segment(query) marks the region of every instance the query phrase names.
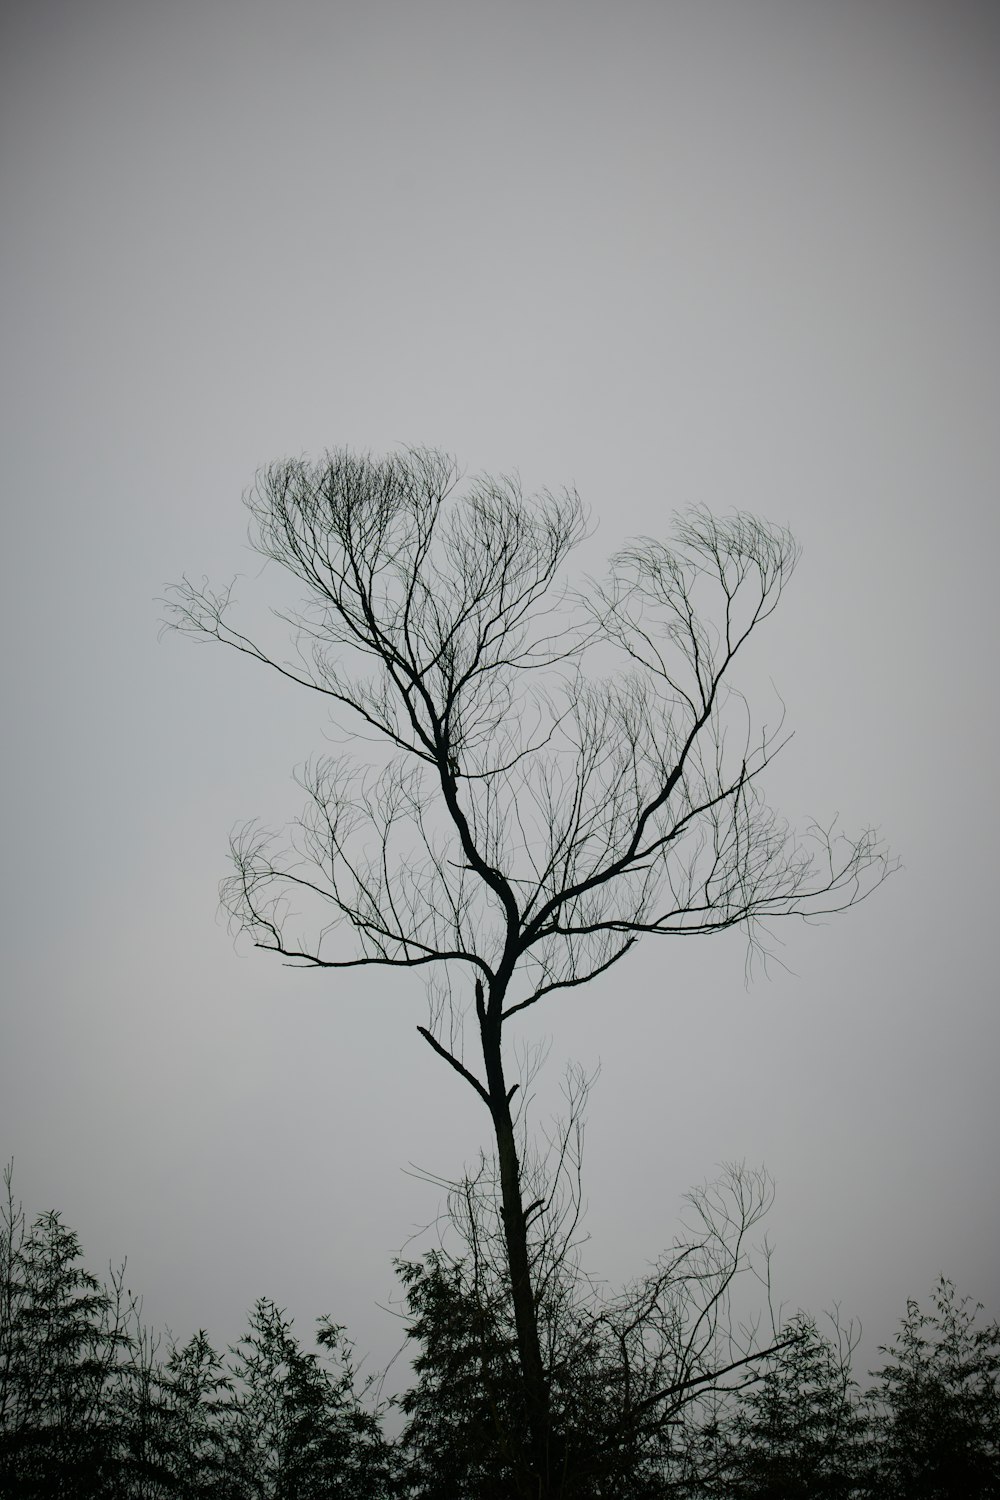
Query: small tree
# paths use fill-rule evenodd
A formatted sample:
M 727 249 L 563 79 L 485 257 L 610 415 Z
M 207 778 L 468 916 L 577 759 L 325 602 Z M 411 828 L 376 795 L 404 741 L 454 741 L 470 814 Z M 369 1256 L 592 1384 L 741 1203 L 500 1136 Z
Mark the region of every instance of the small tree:
M 431 1017 L 421 1036 L 475 1092 L 487 1109 L 496 1144 L 505 1250 L 529 1440 L 531 1496 L 557 1494 L 565 1460 L 545 1374 L 529 1242 L 531 1206 L 524 1196 L 505 1040 L 525 1011 L 556 990 L 587 983 L 621 960 L 641 936 L 701 935 L 741 926 L 760 952 L 769 919 L 842 910 L 879 883 L 890 866 L 872 832 L 845 841 L 815 826 L 800 839 L 765 805 L 760 778 L 782 743 L 780 732 L 754 727 L 730 676 L 750 637 L 771 615 L 797 558 L 791 535 L 743 513 L 722 520 L 700 510 L 675 520 L 673 546 L 645 537 L 616 554 L 606 583 L 572 595 L 558 580 L 585 527 L 581 503 L 571 491 L 526 502 L 513 478 L 480 478 L 456 501 L 456 465 L 438 452 L 413 450 L 380 461 L 336 451 L 314 465 L 294 459 L 263 470 L 248 497 L 254 546 L 307 589 L 305 608 L 280 615 L 294 632 L 291 656 L 270 651 L 231 623 L 232 592 L 184 582 L 171 595 L 172 624 L 201 638 L 215 638 L 322 697 L 385 750 L 382 766 L 360 772 L 344 758 L 312 761 L 300 776 L 308 804 L 286 852 L 254 824 L 233 838 L 234 874 L 224 888 L 224 903 L 255 944 L 302 966 L 335 969 L 372 965 L 424 968 L 431 974 Z M 456 1030 L 468 998 L 473 1004 L 482 1067 L 467 1067 Z
M 867 1425 L 850 1363 L 859 1337 L 853 1328 L 843 1328 L 835 1315 L 832 1336 L 823 1334 L 812 1317 L 799 1313 L 784 1327 L 788 1345 L 769 1358 L 759 1377 L 742 1390 L 721 1424 L 721 1435 L 716 1454 L 716 1474 L 707 1491 L 721 1500 L 848 1500 L 862 1493 L 867 1462 Z
M 0 1493 L 6 1493 L 24 1418 L 24 1396 L 18 1330 L 23 1305 L 27 1290 L 23 1275 L 22 1256 L 27 1229 L 23 1207 L 14 1197 L 12 1182 L 13 1165 L 10 1161 L 4 1171 L 4 1195 L 0 1217 Z
M 516 1340 L 510 1327 L 509 1305 L 502 1286 L 494 1288 L 491 1300 L 475 1282 L 466 1263 L 432 1251 L 420 1262 L 401 1262 L 397 1270 L 404 1287 L 409 1318 L 407 1337 L 420 1347 L 412 1365 L 417 1379 L 397 1403 L 409 1421 L 396 1448 L 402 1493 L 417 1500 L 501 1500 L 517 1491 L 523 1466 L 524 1402 L 518 1369 Z
M 878 1384 L 872 1392 L 878 1441 L 877 1493 L 892 1500 L 993 1500 L 1000 1495 L 1000 1324 L 979 1324 L 980 1305 L 957 1297 L 954 1284 L 942 1276 L 932 1299 L 932 1311 L 925 1311 L 912 1299 L 892 1346 L 880 1349 L 888 1361 L 877 1373 Z
M 148 1378 L 143 1367 L 132 1412 L 138 1407 L 143 1416 L 144 1443 L 135 1445 L 144 1459 L 148 1493 L 152 1496 L 183 1496 L 187 1500 L 234 1500 L 243 1494 L 236 1479 L 227 1472 L 226 1422 L 232 1385 L 221 1357 L 212 1346 L 204 1330 L 199 1330 L 184 1346 L 173 1345 L 165 1363 L 154 1364 Z M 133 1413 L 124 1426 L 126 1436 L 136 1431 Z
M 121 1361 L 129 1358 L 130 1338 L 127 1326 L 131 1305 L 118 1279 L 110 1291 L 82 1266 L 79 1238 L 54 1211 L 39 1215 L 26 1236 L 19 1208 L 8 1214 L 3 1236 L 2 1346 L 0 1350 L 0 1493 L 17 1497 L 88 1496 L 113 1495 L 119 1478 L 120 1458 L 113 1389 Z
M 230 1372 L 232 1396 L 225 1413 L 226 1471 L 238 1495 L 271 1500 L 383 1500 L 388 1490 L 388 1459 L 376 1418 L 362 1408 L 355 1393 L 350 1345 L 344 1340 L 342 1330 L 325 1319 L 320 1322 L 318 1342 L 330 1359 L 325 1364 L 317 1354 L 302 1349 L 286 1314 L 267 1299 L 260 1299 L 252 1312 L 249 1331 L 235 1351 Z

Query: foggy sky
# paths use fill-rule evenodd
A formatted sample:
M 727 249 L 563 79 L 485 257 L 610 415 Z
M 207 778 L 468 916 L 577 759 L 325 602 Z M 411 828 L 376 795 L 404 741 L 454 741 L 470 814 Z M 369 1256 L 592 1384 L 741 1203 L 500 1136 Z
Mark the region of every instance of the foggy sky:
M 880 826 L 905 867 L 865 906 L 824 926 L 781 925 L 780 966 L 745 990 L 740 940 L 648 941 L 605 980 L 548 1000 L 524 1018 L 524 1042 L 552 1041 L 535 1108 L 541 1122 L 557 1104 L 565 1059 L 600 1068 L 587 1124 L 588 1265 L 614 1282 L 640 1271 L 674 1232 L 682 1193 L 730 1159 L 764 1162 L 777 1179 L 775 1287 L 786 1303 L 861 1317 L 866 1360 L 942 1271 L 998 1312 L 996 868 L 996 582 L 1000 485 L 1000 32 L 995 7 L 965 3 L 443 3 L 71 3 L 8 5 L 0 85 L 4 326 L 4 977 L 0 1144 L 28 1210 L 61 1208 L 95 1269 L 124 1256 L 152 1324 L 234 1340 L 255 1297 L 268 1294 L 307 1325 L 329 1311 L 381 1365 L 400 1343 L 389 1259 L 439 1211 L 441 1195 L 404 1168 L 456 1176 L 488 1140 L 486 1111 L 416 1036 L 427 1012 L 419 975 L 294 973 L 231 939 L 216 909 L 230 827 L 250 815 L 277 824 L 298 808 L 290 771 L 326 743 L 321 708 L 232 654 L 157 637 L 160 593 L 186 569 L 266 600 L 269 577 L 247 547 L 240 496 L 262 462 L 341 445 L 383 452 L 404 441 L 444 447 L 470 472 L 519 469 L 526 489 L 575 483 L 597 526 L 582 563 L 593 569 L 631 533 L 664 534 L 675 506 L 744 507 L 794 529 L 805 556 L 778 612 L 758 636 L 748 683 L 767 718 L 780 691 L 795 737 L 769 774 L 768 797 L 788 816 Z

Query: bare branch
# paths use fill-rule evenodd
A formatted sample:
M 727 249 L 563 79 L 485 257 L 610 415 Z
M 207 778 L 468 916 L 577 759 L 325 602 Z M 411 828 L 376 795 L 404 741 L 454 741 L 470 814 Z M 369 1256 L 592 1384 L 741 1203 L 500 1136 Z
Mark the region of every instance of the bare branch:
M 417 1030 L 434 1051 L 448 1062 L 450 1066 L 474 1088 L 489 1108 L 491 1108 L 491 1102 L 489 1094 L 478 1079 L 451 1053 L 444 1046 L 438 1042 L 430 1031 L 422 1026 L 418 1026 Z

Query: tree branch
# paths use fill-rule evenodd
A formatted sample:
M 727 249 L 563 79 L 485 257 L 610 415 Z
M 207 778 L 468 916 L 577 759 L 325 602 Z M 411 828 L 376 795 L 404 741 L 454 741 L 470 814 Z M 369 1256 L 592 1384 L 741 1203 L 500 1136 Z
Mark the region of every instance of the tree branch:
M 489 1093 L 481 1083 L 457 1058 L 438 1042 L 427 1028 L 418 1025 L 417 1030 L 432 1048 L 436 1052 L 450 1064 L 454 1070 L 472 1086 L 492 1113 L 493 1107 Z

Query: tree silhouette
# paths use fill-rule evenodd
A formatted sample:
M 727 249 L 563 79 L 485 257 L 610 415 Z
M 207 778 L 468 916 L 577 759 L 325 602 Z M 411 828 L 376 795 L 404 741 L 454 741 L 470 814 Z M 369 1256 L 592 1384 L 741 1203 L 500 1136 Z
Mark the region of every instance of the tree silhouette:
M 239 1345 L 218 1355 L 204 1331 L 159 1358 L 162 1339 L 138 1323 L 140 1305 L 115 1271 L 106 1285 L 81 1266 L 79 1239 L 56 1212 L 39 1214 L 29 1229 L 10 1189 L 0 1209 L 0 1496 L 69 1500 L 306 1500 L 342 1496 L 363 1500 L 502 1500 L 526 1490 L 530 1457 L 527 1405 L 496 1196 L 485 1159 L 479 1173 L 454 1186 L 449 1218 L 460 1244 L 399 1265 L 415 1380 L 395 1402 L 407 1424 L 391 1444 L 383 1436 L 376 1378 L 356 1384 L 350 1343 L 328 1318 L 319 1319 L 315 1353 L 303 1349 L 290 1320 L 269 1298 L 257 1301 Z M 801 1311 L 786 1324 L 768 1350 L 734 1317 L 736 1280 L 771 1279 L 748 1238 L 770 1198 L 769 1179 L 742 1167 L 690 1195 L 686 1227 L 647 1275 L 612 1297 L 585 1277 L 575 1254 L 577 1147 L 555 1136 L 551 1221 L 559 1227 L 535 1245 L 532 1269 L 552 1415 L 565 1458 L 559 1489 L 577 1500 L 898 1500 L 995 1500 L 1000 1472 L 1000 1328 L 942 1277 L 928 1312 L 912 1300 L 865 1406 L 850 1371 L 857 1333 L 834 1318 L 832 1337 Z M 537 1186 L 539 1163 L 526 1153 L 527 1177 Z M 579 1095 L 571 1098 L 570 1121 L 579 1120 Z
M 140 1323 L 141 1302 L 124 1286 L 124 1267 L 103 1284 L 81 1265 L 80 1239 L 55 1212 L 41 1213 L 28 1230 L 7 1169 L 7 1204 L 0 1204 L 0 1496 L 14 1500 L 252 1500 L 387 1500 L 392 1491 L 391 1452 L 380 1430 L 379 1415 L 366 1401 L 371 1381 L 357 1388 L 349 1341 L 329 1319 L 318 1319 L 317 1353 L 302 1349 L 289 1318 L 267 1298 L 256 1302 L 245 1336 L 226 1358 L 216 1353 L 202 1330 L 181 1347 L 172 1342 L 166 1362 L 157 1356 L 161 1340 Z
M 152 1445 L 160 1471 L 167 1477 L 161 1488 L 166 1494 L 178 1493 L 193 1500 L 227 1500 L 239 1490 L 230 1468 L 234 1444 L 229 1441 L 228 1421 L 234 1382 L 220 1354 L 213 1348 L 204 1329 L 200 1330 L 181 1347 L 174 1344 L 166 1361 L 157 1365 L 151 1402 Z
M 875 1405 L 879 1460 L 878 1493 L 890 1500 L 992 1500 L 1000 1494 L 1000 1323 L 978 1323 L 981 1307 L 957 1296 L 954 1283 L 942 1276 L 932 1297 L 932 1311 L 925 1311 L 911 1298 L 893 1345 L 881 1349 L 888 1361 L 877 1374 L 879 1385 L 871 1392 Z
M 799 837 L 765 804 L 761 776 L 782 744 L 782 729 L 756 728 L 730 676 L 750 637 L 772 613 L 798 556 L 791 535 L 743 513 L 720 519 L 698 509 L 675 519 L 673 545 L 643 537 L 615 555 L 606 582 L 573 592 L 561 581 L 567 558 L 586 530 L 582 506 L 572 491 L 526 500 L 512 477 L 480 477 L 458 498 L 456 465 L 441 453 L 416 448 L 379 460 L 338 450 L 318 462 L 282 461 L 262 470 L 248 496 L 254 546 L 306 588 L 304 607 L 279 613 L 292 635 L 292 655 L 266 649 L 232 623 L 232 592 L 185 581 L 171 592 L 171 623 L 181 630 L 221 641 L 348 712 L 351 727 L 382 743 L 366 768 L 341 757 L 315 760 L 300 774 L 307 805 L 286 849 L 254 823 L 232 838 L 234 873 L 223 888 L 224 905 L 257 945 L 297 964 L 338 969 L 370 965 L 422 967 L 430 971 L 431 1017 L 420 1033 L 487 1107 L 495 1139 L 506 1258 L 529 1440 L 525 1494 L 558 1494 L 564 1466 L 540 1341 L 529 1232 L 542 1207 L 524 1197 L 504 1039 L 516 1018 L 554 991 L 587 983 L 620 961 L 641 937 L 704 934 L 742 926 L 754 951 L 764 951 L 768 920 L 842 910 L 869 892 L 890 868 L 873 831 L 845 840 L 815 825 Z M 458 1033 L 467 1002 L 473 1007 L 482 1064 L 467 1066 Z
M 561 1437 L 560 1492 L 586 1500 L 645 1500 L 695 1491 L 706 1465 L 699 1460 L 709 1414 L 741 1388 L 763 1360 L 791 1353 L 804 1334 L 796 1325 L 762 1348 L 756 1320 L 736 1316 L 738 1282 L 767 1283 L 768 1250 L 751 1237 L 770 1205 L 773 1187 L 765 1173 L 731 1166 L 718 1181 L 689 1193 L 682 1230 L 649 1271 L 613 1296 L 584 1273 L 577 1250 L 575 1193 L 566 1188 L 546 1238 L 531 1237 L 531 1271 L 553 1427 Z M 412 1500 L 496 1500 L 526 1489 L 530 1472 L 524 1392 L 496 1197 L 485 1161 L 477 1175 L 453 1186 L 448 1219 L 459 1248 L 433 1250 L 420 1261 L 398 1263 L 409 1315 L 408 1336 L 419 1348 L 413 1364 L 417 1380 L 398 1402 L 409 1420 L 397 1447 Z
M 751 1384 L 723 1423 L 715 1480 L 706 1489 L 715 1500 L 852 1500 L 861 1494 L 866 1475 L 867 1426 L 850 1361 L 860 1335 L 856 1328 L 843 1328 L 835 1315 L 830 1335 L 822 1333 L 813 1318 L 800 1312 L 785 1327 L 788 1345 L 769 1358 L 760 1379 Z
M 386 1458 L 375 1418 L 361 1410 L 356 1398 L 350 1348 L 340 1328 L 322 1319 L 316 1339 L 328 1359 L 302 1349 L 287 1315 L 268 1299 L 259 1299 L 252 1312 L 248 1331 L 234 1352 L 230 1370 L 233 1395 L 226 1413 L 227 1471 L 238 1478 L 239 1494 L 262 1500 L 349 1500 L 385 1494 L 388 1482 Z
M 7 1196 L 0 1232 L 0 1495 L 26 1497 L 113 1495 L 121 1467 L 116 1416 L 121 1404 L 111 1396 L 121 1375 L 128 1370 L 132 1345 L 130 1326 L 136 1306 L 118 1273 L 107 1288 L 82 1266 L 79 1238 L 54 1211 L 39 1214 L 28 1231 L 19 1205 L 13 1203 L 10 1166 L 5 1173 Z

